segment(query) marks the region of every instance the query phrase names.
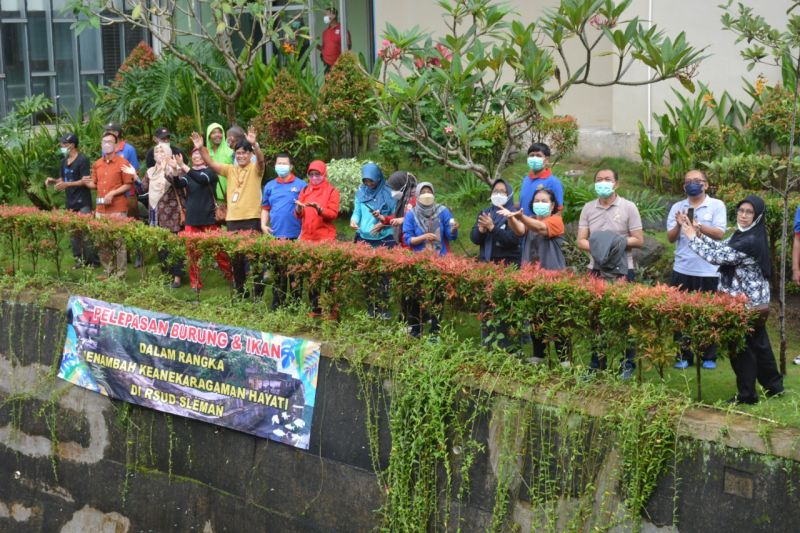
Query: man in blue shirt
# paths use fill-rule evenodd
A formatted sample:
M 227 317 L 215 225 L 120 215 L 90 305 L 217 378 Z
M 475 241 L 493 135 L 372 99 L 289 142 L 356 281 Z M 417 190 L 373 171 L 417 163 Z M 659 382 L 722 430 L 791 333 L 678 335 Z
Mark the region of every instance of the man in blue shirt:
M 553 191 L 560 210 L 563 210 L 564 202 L 564 193 L 563 186 L 559 178 L 552 174 L 549 164 L 549 158 L 552 152 L 546 143 L 534 143 L 529 147 L 527 161 L 529 169 L 529 174 L 523 178 L 520 195 L 520 207 L 526 216 L 533 216 L 532 201 L 537 190 L 546 189 Z
M 718 267 L 710 264 L 694 252 L 689 246 L 689 241 L 681 230 L 681 225 L 688 220 L 689 209 L 693 209 L 692 220 L 697 222 L 696 230 L 715 240 L 721 240 L 726 230 L 727 215 L 724 203 L 707 195 L 708 181 L 705 173 L 699 170 L 691 170 L 686 173 L 684 180 L 684 189 L 688 198 L 675 203 L 671 208 L 667 220 L 667 235 L 670 242 L 677 243 L 674 256 L 674 264 L 670 285 L 688 291 L 715 292 L 718 286 Z M 683 370 L 694 363 L 694 354 L 681 342 L 681 351 L 675 366 Z M 703 355 L 702 367 L 706 369 L 716 369 L 716 346 L 709 346 Z
M 265 184 L 262 195 L 261 229 L 263 233 L 279 239 L 296 240 L 300 234 L 301 228 L 301 222 L 295 215 L 295 202 L 306 185 L 304 181 L 294 175 L 290 157 L 286 154 L 278 154 L 275 163 L 276 178 Z M 287 285 L 296 285 L 292 289 L 293 298 L 299 299 L 300 288 L 296 280 L 292 280 L 283 269 L 275 268 L 274 275 L 272 309 L 276 309 L 285 302 L 287 290 Z

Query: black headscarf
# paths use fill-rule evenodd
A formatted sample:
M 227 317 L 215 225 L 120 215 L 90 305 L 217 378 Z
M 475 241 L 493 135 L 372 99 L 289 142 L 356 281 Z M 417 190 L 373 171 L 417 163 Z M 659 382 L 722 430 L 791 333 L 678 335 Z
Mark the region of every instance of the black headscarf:
M 765 278 L 769 279 L 771 275 L 771 259 L 765 222 L 766 210 L 765 202 L 759 196 L 749 195 L 737 204 L 737 209 L 746 202 L 752 205 L 755 212 L 753 222 L 745 231 L 736 230 L 726 244 L 732 248 L 756 259 Z M 730 279 L 733 275 L 736 266 L 724 265 L 719 268 L 720 276 Z

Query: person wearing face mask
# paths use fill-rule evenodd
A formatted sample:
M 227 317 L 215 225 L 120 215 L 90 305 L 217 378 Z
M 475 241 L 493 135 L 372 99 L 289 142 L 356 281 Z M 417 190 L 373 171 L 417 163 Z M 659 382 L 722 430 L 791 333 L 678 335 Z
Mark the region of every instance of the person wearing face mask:
M 227 142 L 227 136 L 221 124 L 215 123 L 211 123 L 206 130 L 206 145 L 212 160 L 218 163 L 225 164 L 233 163 L 233 149 Z M 227 176 L 217 175 L 218 179 L 215 188 L 215 196 L 218 203 L 225 204 L 226 200 L 227 180 Z
M 350 227 L 356 231 L 356 242 L 366 242 L 373 247 L 383 246 L 391 248 L 396 244 L 391 226 L 384 223 L 384 219 L 396 211 L 396 202 L 380 168 L 374 163 L 367 163 L 362 168 L 362 184 L 356 192 L 354 207 L 350 222 Z
M 415 207 L 416 203 L 416 198 L 415 194 L 417 181 L 414 175 L 405 171 L 397 171 L 392 174 L 386 182 L 389 188 L 391 197 L 395 202 L 395 210 L 391 214 L 379 217 L 380 222 L 387 226 L 391 226 L 395 242 L 405 249 L 410 249 L 410 247 L 405 241 L 403 235 L 402 227 L 405 215 Z
M 92 214 L 92 200 L 91 191 L 85 183 L 92 178 L 88 159 L 78 151 L 79 138 L 73 133 L 66 133 L 60 139 L 60 152 L 62 156 L 59 171 L 59 178 L 55 179 L 51 177 L 46 178 L 45 185 L 55 184 L 55 191 L 64 191 L 66 199 L 65 206 L 67 210 L 82 214 Z M 75 260 L 75 268 L 80 268 L 85 266 L 96 265 L 98 261 L 93 248 L 82 232 L 76 231 L 70 237 L 72 253 Z
M 562 248 L 565 230 L 563 221 L 559 214 L 559 206 L 554 192 L 547 189 L 541 189 L 535 192 L 530 208 L 534 216 L 526 216 L 521 209 L 515 212 L 501 211 L 501 214 L 508 216 L 509 225 L 517 236 L 523 237 L 521 260 L 522 265 L 534 263 L 544 270 L 562 271 L 567 267 Z M 547 351 L 548 344 L 542 334 L 538 334 L 534 331 L 532 336 L 533 352 L 530 362 L 534 364 L 540 364 L 544 362 Z M 565 367 L 570 367 L 571 344 L 568 339 L 556 338 L 553 343 L 561 365 Z
M 184 232 L 188 234 L 203 233 L 218 229 L 215 213 L 215 187 L 218 177 L 216 173 L 206 165 L 199 150 L 195 149 L 190 153 L 191 167 L 182 162 L 180 158 L 176 158 L 178 177 L 174 182 L 174 187 L 186 192 L 185 210 L 186 214 Z M 198 253 L 189 242 L 187 250 L 190 284 L 193 291 L 199 292 L 202 287 L 200 273 Z M 232 268 L 228 256 L 223 252 L 218 252 L 215 257 L 217 263 L 224 276 L 229 282 L 233 282 Z
M 483 261 L 507 265 L 511 264 L 518 265 L 520 258 L 520 239 L 512 230 L 507 218 L 510 211 L 514 209 L 513 189 L 505 180 L 499 179 L 493 183 L 490 199 L 491 206 L 480 212 L 470 234 L 470 240 L 475 244 L 480 246 L 479 259 Z M 510 334 L 508 324 L 503 322 L 497 323 L 491 320 L 481 320 L 481 340 L 486 345 L 495 344 L 504 350 L 510 350 L 514 344 L 514 340 Z M 481 315 L 489 308 L 487 303 L 482 303 Z
M 697 230 L 713 240 L 721 240 L 726 230 L 727 220 L 726 207 L 722 201 L 711 197 L 707 194 L 708 184 L 707 176 L 700 170 L 691 170 L 686 173 L 684 180 L 684 190 L 688 197 L 672 205 L 667 220 L 667 235 L 669 242 L 676 243 L 673 272 L 671 276 L 670 285 L 685 291 L 713 292 L 717 290 L 718 282 L 718 267 L 706 261 L 691 250 L 688 240 L 681 230 L 682 224 L 688 221 L 688 212 L 692 209 L 692 220 L 697 220 Z M 687 342 L 678 335 L 675 340 L 680 340 L 681 349 L 674 368 L 684 369 L 694 363 L 694 355 L 686 346 Z M 702 355 L 702 368 L 707 369 L 716 369 L 716 346 L 709 346 Z
M 747 299 L 746 306 L 758 314 L 752 329 L 747 330 L 744 346 L 730 358 L 737 382 L 737 393 L 728 403 L 756 404 L 759 398 L 755 385 L 757 380 L 765 390 L 766 398 L 784 393 L 783 378 L 778 370 L 766 327 L 766 321 L 769 313 L 770 291 L 769 281 L 772 271 L 772 266 L 765 221 L 766 207 L 762 198 L 751 194 L 737 204 L 737 229 L 730 238 L 719 242 L 697 229 L 698 219 L 691 223 L 685 218 L 681 224 L 682 231 L 688 240 L 691 249 L 709 263 L 719 266 L 719 291 L 733 296 L 744 295 Z
M 178 166 L 183 164 L 182 158 L 177 155 L 173 157 L 169 143 L 162 143 L 154 146 L 154 155 L 155 165 L 147 169 L 145 175 L 141 181 L 140 190 L 146 194 L 148 203 L 148 225 L 164 228 L 175 234 L 181 231 L 183 227 L 184 208 L 185 200 L 183 192 L 174 186 L 178 172 Z M 171 288 L 180 288 L 183 271 L 182 261 L 176 261 L 171 264 L 167 264 L 169 253 L 167 249 L 158 249 L 158 256 L 162 266 L 162 270 L 168 271 L 172 276 Z
M 306 186 L 306 182 L 294 175 L 290 157 L 286 154 L 277 154 L 275 162 L 276 179 L 270 181 L 265 185 L 262 195 L 261 227 L 263 233 L 269 234 L 278 239 L 295 240 L 299 237 L 301 230 L 301 222 L 294 214 L 295 202 Z M 284 269 L 274 267 L 272 309 L 276 309 L 284 304 L 288 291 L 287 287 L 295 285 L 291 292 L 295 299 L 299 299 L 300 288 Z
M 265 165 L 263 154 L 258 144 L 256 131 L 251 125 L 245 139 L 238 141 L 234 148 L 235 164 L 220 163 L 213 160 L 204 144 L 203 139 L 198 132 L 192 132 L 192 140 L 195 148 L 199 150 L 205 164 L 217 173 L 227 176 L 228 182 L 226 201 L 227 205 L 226 227 L 229 232 L 246 232 L 251 231 L 261 233 L 261 183 Z M 249 296 L 245 289 L 245 283 L 249 269 L 249 262 L 244 254 L 237 254 L 232 260 L 234 275 L 234 288 L 241 297 Z M 257 272 L 254 281 L 254 294 L 257 298 L 263 295 L 264 286 L 261 273 Z M 230 137 L 233 127 L 228 132 Z
M 321 53 L 321 55 L 325 68 L 325 74 L 335 64 L 342 52 L 341 43 L 341 25 L 338 21 L 338 12 L 336 8 L 330 7 L 325 11 L 324 21 L 327 27 L 323 32 L 321 42 L 321 46 L 316 46 Z M 349 30 L 347 33 L 347 48 L 351 49 L 351 38 Z
M 449 243 L 457 239 L 459 224 L 452 216 L 448 208 L 436 203 L 434 188 L 430 182 L 419 182 L 416 187 L 416 194 L 417 202 L 413 209 L 406 214 L 403 224 L 404 239 L 415 253 L 426 251 L 442 256 L 449 254 Z M 417 337 L 421 336 L 423 324 L 431 321 L 431 334 L 437 334 L 439 327 L 440 317 L 438 313 L 432 313 L 421 304 L 420 295 L 415 295 L 409 298 L 409 316 L 411 335 Z M 434 294 L 432 305 L 441 309 L 442 298 Z M 425 296 L 430 299 L 430 295 Z
M 316 160 L 310 163 L 307 170 L 308 184 L 301 192 L 295 203 L 295 215 L 301 222 L 300 240 L 315 242 L 336 240 L 336 228 L 334 223 L 338 215 L 340 204 L 340 192 L 327 179 L 327 168 L 324 161 Z M 313 316 L 320 316 L 321 312 L 319 287 L 311 287 L 308 292 Z M 336 317 L 338 313 L 336 305 L 333 305 L 332 316 Z
M 614 169 L 601 169 L 596 172 L 594 189 L 598 198 L 584 205 L 581 211 L 576 241 L 578 248 L 589 254 L 589 275 L 614 280 L 626 279 L 634 282 L 634 265 L 631 249 L 643 247 L 644 239 L 643 228 L 639 211 L 635 204 L 619 196 L 616 191 L 619 184 L 618 175 Z M 622 370 L 622 377 L 628 379 L 633 376 L 635 349 L 629 348 L 626 352 Z M 615 254 L 602 249 L 617 250 L 616 243 L 609 238 L 622 242 L 618 249 L 622 265 L 618 266 L 616 261 L 611 261 L 613 265 L 598 265 L 595 258 L 611 257 Z M 606 358 L 593 351 L 590 367 L 593 371 L 606 368 Z
M 118 139 L 113 133 L 105 133 L 101 139 L 101 147 L 102 157 L 95 161 L 92 167 L 91 177 L 82 179 L 88 188 L 97 190 L 96 209 L 95 214 L 97 218 L 112 218 L 125 219 L 127 215 L 128 205 L 126 194 L 130 191 L 136 172 L 126 159 L 116 153 Z M 127 255 L 123 238 L 119 238 L 110 246 L 102 246 L 99 250 L 99 256 L 105 272 L 106 277 L 115 276 L 121 278 L 125 276 L 127 267 Z
M 553 174 L 549 166 L 549 158 L 552 152 L 547 144 L 536 142 L 529 147 L 527 160 L 529 171 L 528 175 L 523 178 L 520 194 L 520 204 L 524 215 L 531 217 L 533 213 L 531 207 L 534 194 L 540 189 L 547 189 L 554 192 L 559 207 L 559 213 L 563 209 L 564 195 L 563 186 L 561 180 Z
M 505 180 L 499 179 L 494 182 L 490 198 L 491 206 L 480 212 L 470 234 L 470 240 L 475 244 L 480 246 L 479 259 L 505 265 L 512 264 L 519 264 L 520 258 L 520 238 L 513 230 L 508 219 L 514 209 L 513 189 Z

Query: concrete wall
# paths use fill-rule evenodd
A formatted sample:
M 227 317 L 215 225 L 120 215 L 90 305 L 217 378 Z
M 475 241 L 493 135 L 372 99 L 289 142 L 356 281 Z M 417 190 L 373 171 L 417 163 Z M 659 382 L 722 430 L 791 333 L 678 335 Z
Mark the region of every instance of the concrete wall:
M 557 113 L 574 115 L 582 129 L 578 151 L 589 157 L 609 155 L 635 156 L 638 152 L 638 121 L 649 127 L 648 117 L 652 112 L 665 113 L 665 103 L 676 103 L 672 88 L 688 94 L 677 82 L 663 82 L 649 87 L 613 87 L 602 88 L 580 87 L 571 90 L 557 109 Z M 778 70 L 758 67 L 749 73 L 738 52 L 745 46 L 735 44 L 734 34 L 722 30 L 720 19 L 722 12 L 718 7 L 721 2 L 685 0 L 634 0 L 627 12 L 630 18 L 636 17 L 645 22 L 650 20 L 672 38 L 682 31 L 686 34 L 689 43 L 699 48 L 706 48 L 707 58 L 700 65 L 694 80 L 703 82 L 717 95 L 727 90 L 735 97 L 744 97 L 741 78 L 754 82 L 759 73 L 763 73 L 771 82 L 777 82 L 780 77 Z M 409 29 L 417 25 L 440 36 L 445 28 L 438 3 L 430 0 L 410 0 L 403 2 L 388 0 L 375 0 L 376 41 L 378 45 L 388 22 L 400 29 Z M 744 4 L 752 6 L 770 22 L 782 29 L 785 24 L 785 12 L 791 2 L 785 1 L 757 2 L 753 0 L 743 0 Z M 520 19 L 526 23 L 533 21 L 545 10 L 559 4 L 557 0 L 510 0 Z M 612 57 L 603 57 L 596 62 L 597 80 L 612 77 Z M 626 80 L 645 80 L 649 73 L 644 65 L 631 69 Z
M 372 471 L 360 385 L 343 360 L 322 359 L 310 450 L 304 451 L 214 426 L 120 403 L 52 378 L 64 342 L 64 298 L 54 300 L 50 309 L 34 303 L 0 301 L 0 435 L 0 531 L 30 532 L 153 531 L 368 531 L 379 527 L 383 490 Z M 695 410 L 683 417 L 680 459 L 674 472 L 662 480 L 649 504 L 645 532 L 667 525 L 667 531 L 790 531 L 800 519 L 800 494 L 792 488 L 798 483 L 796 431 L 776 429 L 765 443 L 754 424 Z M 504 398 L 495 397 L 496 407 L 477 419 L 473 435 L 487 447 L 472 469 L 469 498 L 454 509 L 462 531 L 485 531 L 490 522 L 497 479 L 498 443 L 503 427 Z M 586 464 L 587 479 L 598 483 L 594 514 L 615 513 L 615 506 L 599 496 L 607 491 L 614 493 L 619 456 L 611 445 L 606 449 L 583 449 L 579 456 L 594 458 Z M 518 486 L 511 504 L 514 520 L 527 532 L 536 514 L 527 488 Z M 381 466 L 387 463 L 389 439 L 385 426 L 380 428 Z M 538 421 L 549 417 L 547 406 L 535 411 Z M 746 450 L 772 451 L 773 457 Z M 562 503 L 566 512 L 572 504 L 568 497 Z M 526 461 L 521 468 L 529 473 L 532 465 Z M 673 509 L 677 509 L 678 524 L 673 524 Z

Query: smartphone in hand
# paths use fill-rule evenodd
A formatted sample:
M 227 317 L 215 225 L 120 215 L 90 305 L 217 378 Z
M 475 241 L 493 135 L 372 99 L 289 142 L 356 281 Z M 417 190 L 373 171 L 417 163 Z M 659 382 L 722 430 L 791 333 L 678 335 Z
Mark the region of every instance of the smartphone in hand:
M 691 225 L 693 223 L 694 219 L 694 208 L 690 207 L 687 211 L 687 217 Z

